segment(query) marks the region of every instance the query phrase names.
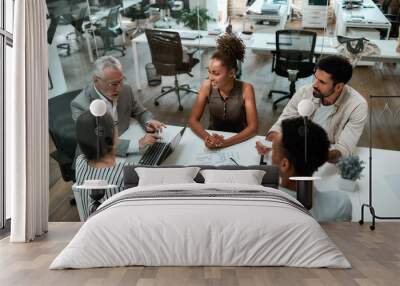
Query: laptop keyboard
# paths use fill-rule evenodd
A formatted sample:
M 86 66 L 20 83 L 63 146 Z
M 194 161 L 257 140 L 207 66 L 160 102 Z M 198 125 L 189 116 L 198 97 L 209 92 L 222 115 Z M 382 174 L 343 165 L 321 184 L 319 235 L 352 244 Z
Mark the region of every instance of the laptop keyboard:
M 139 162 L 140 165 L 144 165 L 153 166 L 157 165 L 159 159 L 161 154 L 165 148 L 167 144 L 167 143 L 156 142 L 148 148 L 147 149 L 141 158 Z

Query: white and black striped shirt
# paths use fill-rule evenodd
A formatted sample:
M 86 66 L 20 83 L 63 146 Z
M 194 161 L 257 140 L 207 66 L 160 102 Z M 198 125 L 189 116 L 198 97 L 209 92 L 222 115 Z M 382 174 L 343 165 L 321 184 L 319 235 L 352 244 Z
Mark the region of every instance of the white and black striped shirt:
M 113 167 L 97 168 L 90 165 L 84 155 L 79 155 L 76 160 L 76 185 L 83 185 L 86 180 L 106 180 L 110 184 L 118 186 L 117 188 L 107 189 L 104 197 L 99 201 L 102 202 L 119 192 L 123 190 L 124 183 L 123 182 L 123 172 L 124 166 L 131 164 L 125 161 L 121 162 L 116 162 Z M 80 201 L 79 199 L 76 200 L 81 219 L 86 220 L 89 215 L 90 206 L 93 200 L 89 196 L 91 190 L 83 189 L 79 190 L 74 190 L 75 194 L 75 197 L 80 197 Z

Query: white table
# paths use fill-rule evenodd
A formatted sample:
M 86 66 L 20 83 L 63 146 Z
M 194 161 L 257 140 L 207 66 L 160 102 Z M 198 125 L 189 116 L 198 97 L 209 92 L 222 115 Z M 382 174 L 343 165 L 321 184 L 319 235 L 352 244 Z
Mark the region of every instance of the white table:
M 204 142 L 191 131 L 188 127 L 179 145 L 173 153 L 172 153 L 162 165 L 192 165 L 196 164 L 215 165 L 234 165 L 232 158 L 241 165 L 258 165 L 260 157 L 255 148 L 255 142 L 258 140 L 263 140 L 264 136 L 257 136 L 239 144 L 218 150 L 210 150 L 204 146 Z M 400 151 L 394 151 L 378 149 L 373 149 L 373 204 L 378 215 L 383 216 L 400 216 L 400 171 L 398 167 L 400 160 Z M 369 181 L 368 169 L 369 167 L 369 153 L 368 148 L 361 147 L 356 149 L 356 154 L 366 163 L 365 168 L 362 173 L 362 177 L 357 183 L 358 187 L 358 191 L 352 192 L 346 192 L 349 196 L 352 202 L 353 210 L 352 216 L 354 221 L 359 222 L 361 215 L 361 204 L 368 203 Z M 339 177 L 335 165 L 326 163 L 314 174 L 323 178 L 315 182 L 315 186 L 321 191 L 340 191 L 338 185 Z M 144 133 L 143 129 L 134 120 L 130 128 L 120 137 L 125 139 L 132 138 L 140 138 Z M 165 141 L 169 142 L 183 127 L 168 125 L 164 132 Z M 142 155 L 139 154 L 129 156 L 128 160 L 137 163 Z M 364 221 L 368 222 L 372 220 L 370 213 L 366 209 Z M 215 132 L 229 137 L 232 133 L 222 132 Z M 270 154 L 265 159 L 270 163 Z
M 256 0 L 251 6 L 246 9 L 246 13 L 242 17 L 255 21 L 264 21 L 278 22 L 279 24 L 278 29 L 284 29 L 286 25 L 290 10 L 290 4 L 289 0 L 287 1 L 279 1 L 282 3 L 275 3 L 271 0 Z M 281 4 L 278 14 L 261 14 L 261 8 L 265 2 L 272 4 Z
M 352 27 L 363 28 L 370 28 L 387 29 L 387 34 L 386 39 L 388 39 L 391 26 L 390 21 L 385 17 L 380 9 L 376 5 L 372 0 L 363 0 L 363 6 L 359 8 L 349 9 L 343 8 L 343 4 L 344 0 L 335 0 L 334 7 L 336 18 L 336 26 L 335 35 L 340 35 L 345 36 L 347 33 L 347 29 Z
M 380 49 L 381 53 L 378 55 L 371 55 L 363 57 L 362 56 L 362 60 L 368 61 L 379 62 L 400 62 L 400 53 L 396 52 L 397 40 L 369 40 L 376 44 Z M 254 33 L 252 37 L 251 43 L 248 47 L 255 50 L 270 51 L 275 51 L 276 48 L 275 43 L 275 34 L 265 33 Z M 336 48 L 338 44 L 336 37 L 325 37 L 317 36 L 315 51 L 315 54 L 322 55 L 334 55 L 338 54 Z

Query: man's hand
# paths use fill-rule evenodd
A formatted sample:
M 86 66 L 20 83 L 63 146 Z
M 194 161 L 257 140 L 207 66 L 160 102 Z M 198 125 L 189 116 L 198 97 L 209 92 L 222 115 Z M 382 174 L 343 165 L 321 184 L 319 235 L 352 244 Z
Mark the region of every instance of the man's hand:
M 261 143 L 260 141 L 256 141 L 256 145 L 255 147 L 260 155 L 267 155 L 271 150 L 271 148 L 269 148 Z
M 328 160 L 326 160 L 330 163 L 336 164 L 339 160 L 341 157 L 341 152 L 335 149 L 331 149 L 333 150 L 330 150 L 328 156 Z
M 272 142 L 272 141 L 276 140 L 275 139 L 279 134 L 278 132 L 274 131 L 273 131 L 269 133 L 266 137 L 267 140 Z
M 139 148 L 141 149 L 149 145 L 151 145 L 155 143 L 159 138 L 160 140 L 160 136 L 153 134 L 147 134 L 140 139 L 139 140 Z
M 146 124 L 145 128 L 146 132 L 152 133 L 157 132 L 161 132 L 163 128 L 166 128 L 166 125 L 163 123 L 159 121 L 155 120 L 149 120 Z
M 215 149 L 224 147 L 224 144 L 225 140 L 223 136 L 218 134 L 213 133 L 213 134 L 210 135 L 206 137 L 204 141 L 207 148 L 208 147 L 210 149 Z

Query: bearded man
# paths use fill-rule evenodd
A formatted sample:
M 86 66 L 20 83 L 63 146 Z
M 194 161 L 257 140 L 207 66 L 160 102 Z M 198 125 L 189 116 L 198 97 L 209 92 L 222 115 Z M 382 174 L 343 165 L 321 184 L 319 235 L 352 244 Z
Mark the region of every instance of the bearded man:
M 354 89 L 347 84 L 352 76 L 352 67 L 348 60 L 340 56 L 332 55 L 320 59 L 316 65 L 313 83 L 299 89 L 290 100 L 277 121 L 271 128 L 267 134 L 267 140 L 273 141 L 275 137 L 281 133 L 281 124 L 283 120 L 299 116 L 298 107 L 298 103 L 304 99 L 312 100 L 314 107 L 314 111 L 309 118 L 315 123 L 319 124 L 327 133 L 331 145 L 328 157 L 328 162 L 335 163 L 342 157 L 346 157 L 352 155 L 362 133 L 368 114 L 368 106 L 364 97 Z M 259 143 L 259 150 L 265 150 L 264 154 L 268 152 L 269 148 L 264 148 Z

